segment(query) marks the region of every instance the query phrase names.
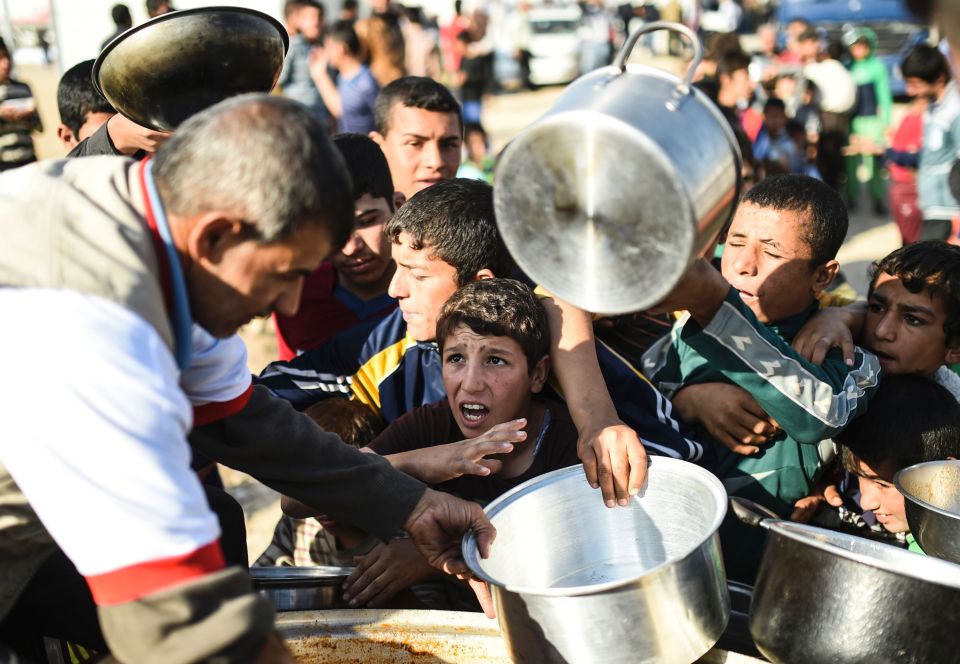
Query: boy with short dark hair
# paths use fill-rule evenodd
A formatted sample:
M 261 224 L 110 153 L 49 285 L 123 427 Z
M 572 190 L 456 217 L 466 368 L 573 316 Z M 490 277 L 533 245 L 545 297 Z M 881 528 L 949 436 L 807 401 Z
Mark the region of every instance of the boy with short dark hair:
M 916 375 L 895 375 L 884 379 L 871 404 L 870 410 L 837 436 L 844 468 L 858 477 L 861 507 L 873 511 L 877 520 L 888 532 L 905 534 L 908 550 L 923 553 L 909 529 L 905 513 L 904 499 L 893 483 L 893 477 L 900 470 L 918 463 L 960 457 L 960 404 L 947 390 L 928 378 Z
M 290 360 L 299 352 L 316 348 L 343 331 L 357 329 L 357 335 L 368 332 L 396 307 L 396 301 L 386 293 L 395 268 L 390 249 L 390 243 L 383 234 L 383 226 L 405 200 L 401 192 L 395 192 L 386 160 L 378 145 L 365 135 L 353 133 L 334 136 L 334 144 L 344 159 L 353 184 L 354 204 L 353 230 L 346 244 L 318 269 L 304 279 L 299 310 L 292 316 L 274 313 L 280 360 Z M 359 353 L 359 345 L 352 352 Z
M 446 399 L 438 403 L 417 408 L 398 419 L 370 444 L 370 449 L 386 457 L 397 468 L 441 490 L 485 504 L 514 487 L 541 474 L 577 464 L 577 431 L 564 405 L 540 396 L 549 374 L 549 330 L 544 309 L 529 287 L 515 280 L 493 278 L 465 284 L 445 303 L 436 325 Z M 397 540 L 376 548 L 362 560 L 344 588 L 351 606 L 380 605 L 395 593 L 433 574 L 408 540 Z
M 57 135 L 66 151 L 73 150 L 80 142 L 93 134 L 99 127 L 116 114 L 116 110 L 112 106 L 97 90 L 92 81 L 93 59 L 76 64 L 65 72 L 58 83 L 57 100 L 61 123 L 57 130 Z
M 796 501 L 806 496 L 823 459 L 819 444 L 844 428 L 862 409 L 878 383 L 880 366 L 874 356 L 857 352 L 853 366 L 847 366 L 838 352 L 829 354 L 822 367 L 808 362 L 789 346 L 794 333 L 819 308 L 817 296 L 829 286 L 840 267 L 834 258 L 847 232 L 847 215 L 840 195 L 821 182 L 805 176 L 791 175 L 765 179 L 745 195 L 728 232 L 720 273 L 702 261 L 695 262 L 670 298 L 668 307 L 690 310 L 669 336 L 644 355 L 644 371 L 673 401 L 684 418 L 707 429 L 720 444 L 714 445 L 720 457 L 717 471 L 730 494 L 746 496 L 786 516 Z M 732 410 L 726 400 L 712 400 L 707 384 L 723 383 L 731 387 L 712 390 L 738 394 Z M 740 430 L 756 433 L 755 445 L 741 445 Z M 737 415 L 725 421 L 717 416 L 736 409 Z

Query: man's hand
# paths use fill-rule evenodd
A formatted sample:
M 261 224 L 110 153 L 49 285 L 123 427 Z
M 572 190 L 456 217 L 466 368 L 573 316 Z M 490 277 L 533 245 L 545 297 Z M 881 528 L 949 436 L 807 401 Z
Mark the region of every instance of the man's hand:
M 429 577 L 435 571 L 422 557 L 411 540 L 405 539 L 395 539 L 387 544 L 379 543 L 367 554 L 359 559 L 356 569 L 344 583 L 344 598 L 352 609 L 365 606 L 375 608 L 383 606 L 399 592 Z
M 812 519 L 820 505 L 825 502 L 832 507 L 839 507 L 843 504 L 843 500 L 836 485 L 831 484 L 823 488 L 822 495 L 817 488 L 811 495 L 800 499 L 795 503 L 793 512 L 790 517 L 791 520 L 803 523 L 807 523 Z
M 107 131 L 114 147 L 123 155 L 132 155 L 141 150 L 151 153 L 156 152 L 158 148 L 173 135 L 169 133 L 156 131 L 139 125 L 118 113 L 107 121 Z
M 526 420 L 522 418 L 497 425 L 478 437 L 461 441 L 388 456 L 388 460 L 399 469 L 428 484 L 437 484 L 466 475 L 486 476 L 500 472 L 503 463 L 495 459 L 486 459 L 490 455 L 506 454 L 513 451 L 515 443 L 523 442 L 526 438 L 526 433 L 523 429 L 526 425 Z
M 637 494 L 645 481 L 647 470 L 647 454 L 635 431 L 618 420 L 581 431 L 578 441 L 578 455 L 582 462 L 587 480 L 593 488 L 599 487 L 604 501 L 607 507 L 622 506 L 629 504 L 629 498 Z
M 795 350 L 813 364 L 821 365 L 829 351 L 836 347 L 840 347 L 845 363 L 849 366 L 853 366 L 855 360 L 854 337 L 853 327 L 859 330 L 857 316 L 861 313 L 844 307 L 826 307 L 815 313 L 794 336 L 792 344 Z
M 705 428 L 713 438 L 737 454 L 750 455 L 758 453 L 761 445 L 767 443 L 779 430 L 776 422 L 767 415 L 752 396 L 740 387 L 723 383 L 710 383 L 685 386 L 671 400 L 685 422 L 699 424 Z
M 491 545 L 496 535 L 495 529 L 478 504 L 466 501 L 428 488 L 404 525 L 424 559 L 433 567 L 469 580 L 487 616 L 492 618 L 494 610 L 492 599 L 486 584 L 472 578 L 460 552 L 460 541 L 466 530 L 473 530 L 482 559 L 488 557 Z

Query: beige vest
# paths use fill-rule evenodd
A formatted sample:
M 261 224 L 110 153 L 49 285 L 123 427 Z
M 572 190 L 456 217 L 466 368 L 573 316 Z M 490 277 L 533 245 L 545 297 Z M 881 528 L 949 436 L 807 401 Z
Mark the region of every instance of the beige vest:
M 145 222 L 144 199 L 137 163 L 120 157 L 91 157 L 71 160 L 42 162 L 2 174 L 0 183 L 0 287 L 16 287 L 68 289 L 105 298 L 131 310 L 153 325 L 170 348 L 173 344 L 173 333 L 165 310 L 153 242 Z M 0 618 L 5 616 L 28 581 L 56 547 L 4 466 L 0 463 Z

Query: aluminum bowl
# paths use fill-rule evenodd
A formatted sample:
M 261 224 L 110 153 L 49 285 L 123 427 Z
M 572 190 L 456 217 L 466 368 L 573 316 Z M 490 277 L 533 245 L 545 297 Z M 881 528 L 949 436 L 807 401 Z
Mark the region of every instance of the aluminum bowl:
M 652 458 L 645 487 L 626 507 L 605 508 L 599 493 L 587 484 L 582 465 L 555 471 L 526 482 L 489 504 L 485 510 L 498 532 L 488 559 L 481 559 L 472 532 L 463 541 L 463 555 L 472 572 L 490 585 L 507 649 L 515 662 L 693 662 L 710 650 L 722 634 L 729 618 L 729 602 L 717 531 L 726 511 L 727 496 L 720 482 L 707 471 L 687 462 L 660 457 Z
M 278 612 L 314 610 L 346 607 L 342 593 L 342 585 L 355 568 L 351 567 L 317 566 L 315 567 L 255 567 L 250 569 L 251 582 L 254 588 L 271 600 Z
M 164 14 L 121 34 L 105 47 L 94 64 L 93 79 L 98 90 L 121 113 L 138 124 L 157 130 L 171 131 L 192 115 L 228 97 L 248 92 L 270 92 L 278 80 L 290 39 L 281 24 L 270 16 L 254 10 L 235 7 L 206 7 Z
M 945 460 L 922 463 L 901 470 L 894 478 L 895 485 L 905 499 L 906 516 L 912 533 L 925 553 L 960 564 L 960 461 Z

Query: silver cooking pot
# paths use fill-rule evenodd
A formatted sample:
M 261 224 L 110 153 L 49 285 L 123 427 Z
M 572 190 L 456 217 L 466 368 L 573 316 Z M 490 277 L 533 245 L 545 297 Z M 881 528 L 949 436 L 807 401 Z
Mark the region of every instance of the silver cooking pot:
M 901 470 L 894 478 L 896 487 L 904 497 L 906 514 L 911 532 L 925 553 L 960 564 L 960 461 L 944 460 L 918 464 Z
M 251 582 L 254 588 L 271 600 L 278 612 L 344 608 L 346 604 L 343 599 L 342 585 L 353 571 L 355 567 L 316 566 L 314 567 L 254 567 L 250 569 Z
M 589 311 L 614 314 L 643 310 L 663 299 L 675 286 L 691 259 L 710 245 L 733 214 L 739 197 L 741 158 L 735 135 L 715 105 L 690 83 L 703 54 L 700 43 L 691 31 L 680 24 L 656 22 L 633 32 L 613 64 L 574 80 L 548 112 L 509 144 L 498 163 L 495 196 L 496 214 L 502 237 L 517 263 L 529 276 L 561 298 Z M 649 66 L 625 64 L 636 42 L 645 33 L 665 29 L 683 33 L 693 44 L 694 59 L 684 80 Z
M 840 664 L 896 662 L 906 664 L 943 664 L 956 662 L 960 651 L 960 566 L 937 559 L 915 554 L 895 546 L 803 524 L 765 518 L 750 501 L 733 498 L 734 510 L 742 520 L 767 528 L 769 532 L 750 607 L 750 632 L 760 652 L 773 662 L 785 664 L 805 664 L 818 661 Z
M 682 461 L 659 457 L 651 459 L 646 485 L 627 507 L 607 508 L 585 479 L 582 465 L 555 471 L 526 482 L 489 504 L 485 511 L 498 531 L 488 559 L 481 559 L 472 532 L 463 540 L 463 557 L 473 573 L 490 585 L 506 647 L 514 662 L 569 662 L 579 664 L 622 662 L 693 662 L 711 649 L 723 632 L 729 617 L 729 602 L 717 531 L 726 511 L 727 498 L 721 483 L 706 470 Z

